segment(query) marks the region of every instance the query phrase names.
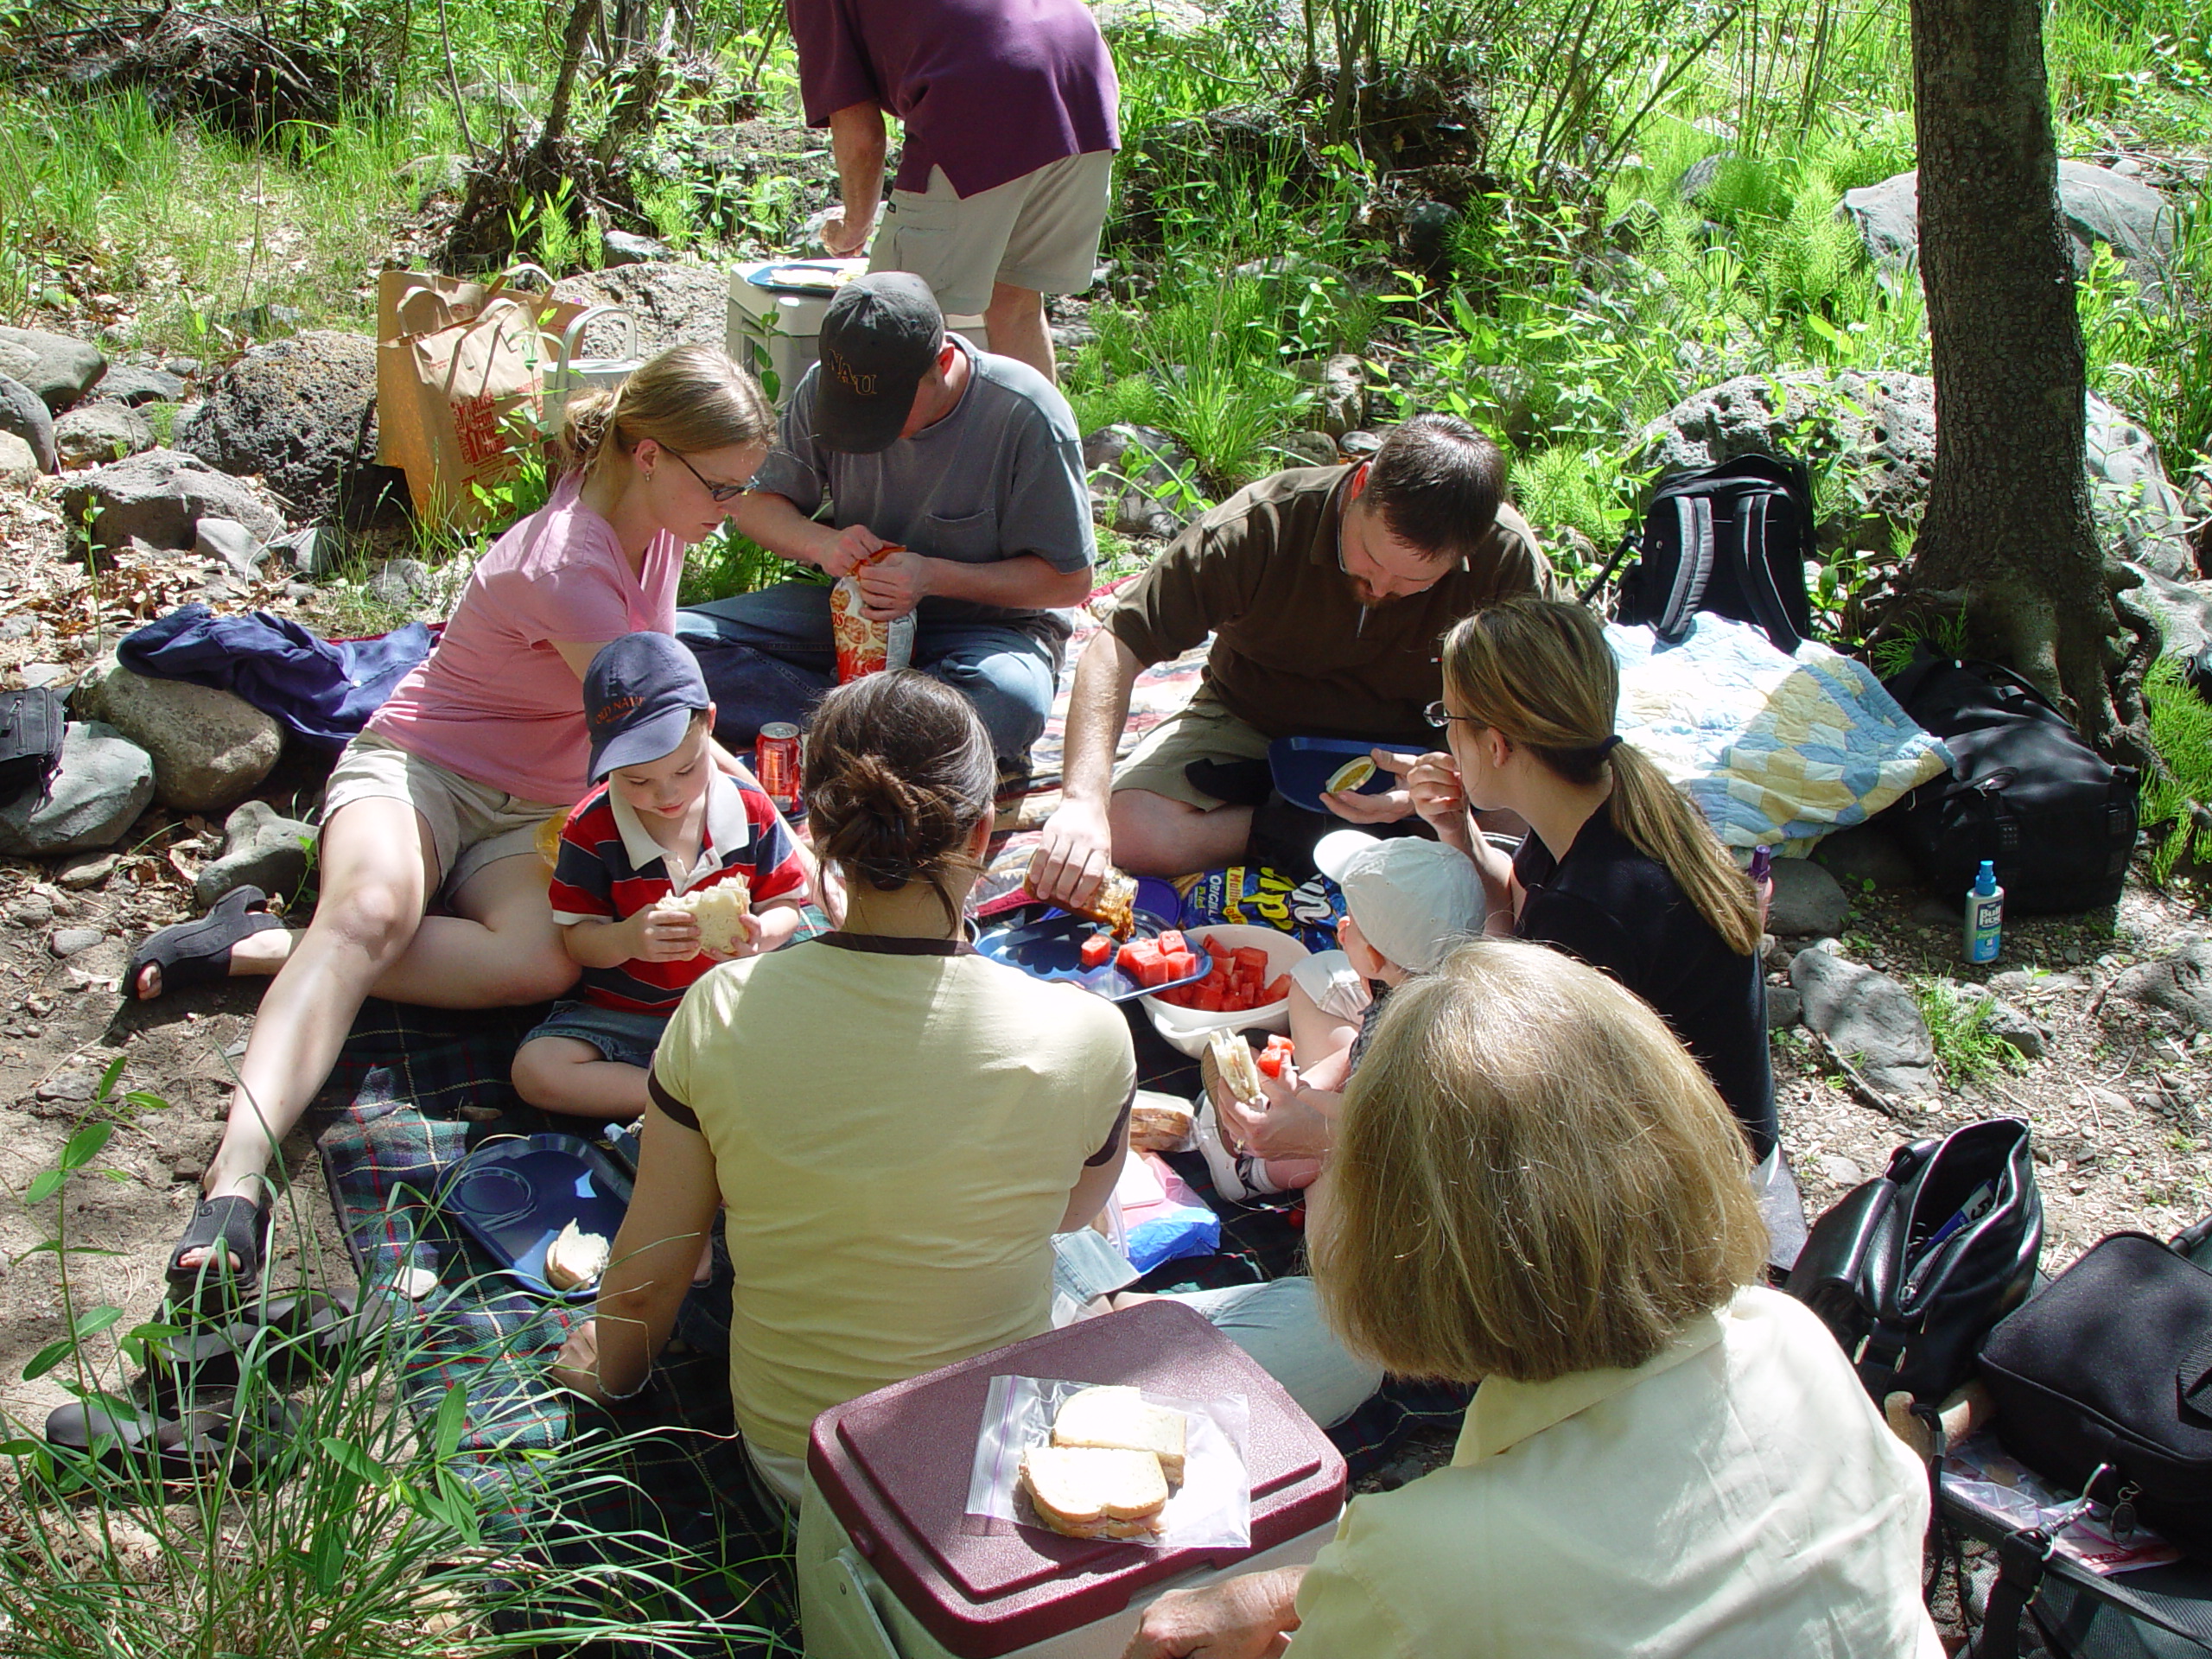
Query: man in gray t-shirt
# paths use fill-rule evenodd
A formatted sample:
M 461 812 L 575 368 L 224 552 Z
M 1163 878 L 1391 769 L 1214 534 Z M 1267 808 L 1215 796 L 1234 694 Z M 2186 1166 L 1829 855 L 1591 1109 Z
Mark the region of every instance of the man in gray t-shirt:
M 729 516 L 738 531 L 779 556 L 857 580 L 872 619 L 916 615 L 913 665 L 963 691 L 978 709 L 1002 760 L 1018 763 L 1043 731 L 1070 623 L 1063 612 L 1089 595 L 1095 549 L 1079 436 L 1066 400 L 1027 364 L 977 351 L 947 331 L 926 283 L 906 273 L 880 272 L 849 283 L 829 308 L 820 334 L 822 360 L 801 380 L 783 417 L 780 439 Z M 827 586 L 791 582 L 678 612 L 677 633 L 696 654 L 717 708 L 716 734 L 727 746 L 750 745 L 763 723 L 802 721 L 836 678 Z M 887 544 L 904 550 L 870 559 Z

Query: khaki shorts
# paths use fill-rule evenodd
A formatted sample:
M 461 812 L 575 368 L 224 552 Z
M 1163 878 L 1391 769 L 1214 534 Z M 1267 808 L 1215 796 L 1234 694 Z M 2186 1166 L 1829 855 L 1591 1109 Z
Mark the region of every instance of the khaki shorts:
M 871 248 L 870 270 L 899 270 L 916 274 L 927 282 L 948 315 L 976 315 L 987 310 L 995 282 L 1048 294 L 1075 294 L 1090 286 L 1106 211 L 1114 151 L 1096 151 L 1065 157 L 1001 186 L 962 198 L 940 168 L 932 167 L 925 193 L 893 190 Z
M 327 782 L 321 821 L 326 826 L 341 807 L 363 799 L 396 799 L 410 804 L 429 828 L 442 891 L 452 892 L 492 862 L 511 856 L 537 854 L 537 836 L 548 817 L 565 817 L 569 808 L 524 799 L 474 781 L 378 735 L 365 732 L 350 741 Z
M 1189 783 L 1185 768 L 1194 760 L 1255 760 L 1267 759 L 1269 739 L 1203 693 L 1145 736 L 1129 756 L 1116 767 L 1112 782 L 1113 791 L 1142 790 L 1205 810 L 1224 804 Z

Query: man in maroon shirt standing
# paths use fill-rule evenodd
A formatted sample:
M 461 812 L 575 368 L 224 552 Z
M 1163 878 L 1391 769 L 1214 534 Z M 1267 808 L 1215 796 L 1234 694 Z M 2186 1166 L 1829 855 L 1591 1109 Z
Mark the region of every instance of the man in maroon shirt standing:
M 1118 147 L 1118 84 L 1109 53 L 1084 0 L 785 0 L 799 60 L 802 100 L 809 125 L 829 128 L 841 181 L 842 211 L 823 227 L 830 252 L 849 256 L 864 245 L 875 221 L 885 167 L 887 111 L 905 124 L 902 162 L 871 251 L 870 269 L 909 270 L 928 282 L 945 314 L 983 315 L 991 353 L 1014 357 L 1057 378 L 1044 296 L 1088 287 L 1105 213 L 1113 154 Z

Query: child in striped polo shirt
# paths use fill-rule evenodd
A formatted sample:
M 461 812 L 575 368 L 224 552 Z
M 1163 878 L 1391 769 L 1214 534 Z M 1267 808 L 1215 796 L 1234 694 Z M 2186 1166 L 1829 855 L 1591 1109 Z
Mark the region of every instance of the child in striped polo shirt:
M 582 685 L 594 787 L 570 812 L 563 830 L 549 898 L 568 953 L 583 969 L 576 996 L 560 1001 L 517 1051 L 512 1081 L 524 1101 L 550 1111 L 604 1118 L 632 1117 L 645 1110 L 647 1071 L 660 1033 L 689 987 L 719 962 L 772 950 L 796 933 L 809 880 L 805 861 L 773 805 L 753 781 L 719 770 L 710 746 L 714 709 L 690 651 L 667 634 L 636 632 L 609 643 L 594 656 Z M 663 901 L 727 882 L 744 885 L 751 903 L 735 950 L 720 955 L 705 948 L 696 917 Z

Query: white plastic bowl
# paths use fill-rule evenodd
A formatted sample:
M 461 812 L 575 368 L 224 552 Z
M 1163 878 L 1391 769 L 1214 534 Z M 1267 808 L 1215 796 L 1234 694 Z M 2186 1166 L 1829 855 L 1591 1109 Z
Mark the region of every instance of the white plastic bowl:
M 1289 1020 L 1288 999 L 1243 1011 L 1215 1013 L 1188 1008 L 1164 1001 L 1158 994 L 1147 994 L 1141 1000 L 1154 1025 L 1163 1039 L 1186 1056 L 1198 1057 L 1212 1033 L 1226 1030 L 1262 1029 L 1287 1033 Z M 1183 930 L 1187 938 L 1217 955 L 1242 948 L 1259 947 L 1268 952 L 1268 980 L 1287 973 L 1312 952 L 1294 937 L 1271 927 L 1246 925 L 1220 924 Z

